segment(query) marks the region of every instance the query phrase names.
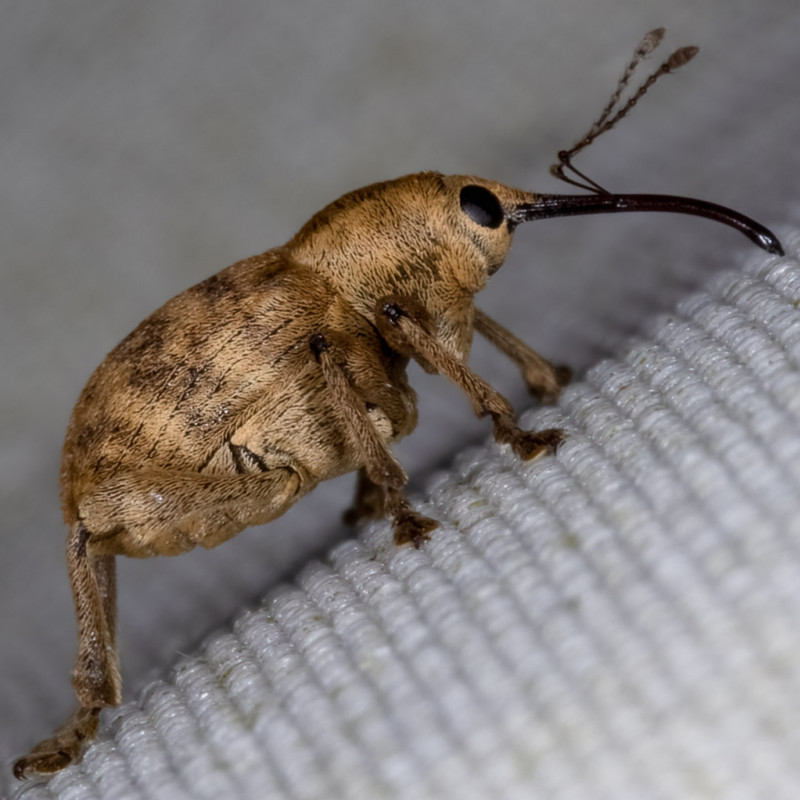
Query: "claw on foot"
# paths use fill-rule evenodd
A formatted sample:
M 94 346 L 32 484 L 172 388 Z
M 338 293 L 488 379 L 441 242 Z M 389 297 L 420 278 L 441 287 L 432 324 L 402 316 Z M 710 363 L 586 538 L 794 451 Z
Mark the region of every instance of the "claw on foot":
M 542 384 L 539 372 L 537 371 L 533 379 L 526 379 L 526 383 L 529 393 L 535 398 L 544 404 L 551 404 L 557 401 L 564 387 L 568 385 L 572 378 L 572 371 L 567 365 L 556 365 L 553 369 L 554 384 L 544 388 Z
M 522 460 L 531 460 L 537 456 L 554 453 L 565 438 L 563 430 L 559 429 L 548 429 L 541 431 L 521 431 L 519 436 L 511 444 L 514 451 Z
M 41 742 L 32 749 L 29 754 L 16 761 L 13 767 L 13 773 L 17 779 L 22 780 L 36 773 L 51 773 L 59 771 L 80 758 L 83 742 L 94 737 L 98 727 L 100 709 L 80 708 L 72 714 L 65 724 L 56 730 L 52 737 Z
M 565 438 L 564 430 L 555 428 L 538 431 L 526 431 L 519 428 L 511 418 L 497 417 L 495 421 L 494 435 L 497 442 L 503 444 L 509 444 L 517 455 L 523 460 L 530 460 L 541 455 L 554 453 Z
M 430 532 L 438 527 L 438 522 L 410 509 L 403 512 L 395 517 L 394 524 L 394 543 L 399 546 L 411 544 L 418 549 L 430 539 Z

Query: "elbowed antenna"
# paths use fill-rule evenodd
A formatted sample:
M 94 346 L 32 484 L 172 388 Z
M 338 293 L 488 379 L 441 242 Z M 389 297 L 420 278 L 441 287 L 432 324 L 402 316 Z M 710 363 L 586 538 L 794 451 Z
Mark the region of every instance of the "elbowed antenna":
M 601 115 L 592 125 L 587 133 L 572 148 L 558 152 L 558 162 L 551 167 L 551 173 L 560 180 L 591 192 L 587 195 L 534 195 L 534 202 L 521 204 L 506 214 L 510 224 L 539 219 L 570 215 L 641 211 L 657 211 L 679 213 L 705 217 L 738 229 L 757 245 L 771 254 L 784 255 L 783 247 L 773 233 L 752 219 L 731 209 L 710 202 L 677 196 L 648 194 L 612 194 L 573 165 L 571 159 L 601 135 L 610 130 L 626 116 L 656 81 L 688 63 L 699 52 L 696 46 L 682 47 L 672 53 L 666 61 L 645 80 L 623 105 L 621 101 L 622 94 L 641 61 L 659 46 L 665 32 L 662 27 L 648 33 L 640 42 Z
M 678 196 L 653 194 L 618 194 L 598 193 L 585 195 L 538 195 L 534 202 L 519 205 L 507 214 L 507 219 L 514 225 L 523 222 L 562 216 L 603 213 L 646 211 L 680 213 L 708 218 L 727 225 L 740 231 L 761 248 L 771 254 L 784 255 L 783 247 L 775 235 L 767 228 L 749 217 L 726 207 L 706 201 Z

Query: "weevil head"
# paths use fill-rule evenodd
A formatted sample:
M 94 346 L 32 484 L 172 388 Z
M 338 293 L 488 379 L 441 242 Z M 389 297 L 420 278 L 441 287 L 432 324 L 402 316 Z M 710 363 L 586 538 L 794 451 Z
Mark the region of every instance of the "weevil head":
M 473 176 L 453 175 L 442 178 L 448 190 L 450 226 L 461 243 L 468 243 L 471 261 L 477 270 L 473 277 L 482 288 L 488 278 L 496 272 L 507 257 L 518 221 L 517 209 L 534 199 L 536 195 L 493 181 Z
M 438 326 L 441 340 L 452 345 L 451 349 L 463 355 L 468 347 L 473 315 L 472 299 L 503 263 L 509 251 L 517 223 L 569 215 L 646 211 L 674 212 L 702 216 L 735 227 L 768 252 L 780 254 L 784 251 L 776 237 L 760 224 L 732 210 L 704 201 L 666 195 L 614 194 L 587 185 L 588 194 L 570 195 L 534 194 L 478 177 L 424 172 L 365 187 L 345 195 L 316 214 L 287 245 L 288 254 L 326 277 L 333 289 L 347 299 L 359 313 L 372 320 L 379 300 L 389 295 L 411 297 L 426 308 Z
M 514 213 L 519 206 L 532 201 L 536 196 L 478 177 L 425 172 L 371 185 L 345 195 L 313 216 L 286 246 L 294 258 L 320 272 L 366 317 L 372 319 L 378 299 L 390 295 L 412 296 L 422 302 L 440 326 L 443 339 L 461 342 L 453 350 L 468 348 L 468 335 L 455 330 L 472 327 L 472 296 L 486 285 L 488 278 L 500 267 L 509 252 L 516 223 Z

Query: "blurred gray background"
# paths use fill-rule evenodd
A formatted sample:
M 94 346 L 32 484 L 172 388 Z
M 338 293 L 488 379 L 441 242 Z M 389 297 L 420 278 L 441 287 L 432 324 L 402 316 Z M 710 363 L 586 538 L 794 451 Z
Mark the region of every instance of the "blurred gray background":
M 80 389 L 106 352 L 146 315 L 176 292 L 241 258 L 285 242 L 312 213 L 342 193 L 363 184 L 423 169 L 474 173 L 545 193 L 570 191 L 547 174 L 556 151 L 573 143 L 599 113 L 639 38 L 653 26 L 668 26 L 663 57 L 680 44 L 699 44 L 702 52 L 689 67 L 659 84 L 631 118 L 581 156 L 579 165 L 611 190 L 685 194 L 728 204 L 778 229 L 800 218 L 800 13 L 796 0 L 594 0 L 496 0 L 492 3 L 367 0 L 267 2 L 136 2 L 76 0 L 68 3 L 4 2 L 0 26 L 0 327 L 0 493 L 0 759 L 7 777 L 9 762 L 62 721 L 74 704 L 69 678 L 76 634 L 63 556 L 64 534 L 56 493 L 60 448 L 68 416 Z M 548 356 L 582 372 L 732 259 L 752 253 L 748 241 L 727 228 L 685 217 L 628 215 L 551 221 L 521 228 L 511 257 L 479 304 Z M 120 565 L 120 622 L 126 698 L 276 583 L 349 532 L 339 521 L 353 485 L 349 477 L 324 486 L 270 528 L 248 530 L 219 550 Z M 414 368 L 412 377 L 420 394 L 420 429 L 398 448 L 418 490 L 464 446 L 489 434 L 456 390 Z M 472 364 L 521 407 L 529 402 L 514 368 L 478 341 Z

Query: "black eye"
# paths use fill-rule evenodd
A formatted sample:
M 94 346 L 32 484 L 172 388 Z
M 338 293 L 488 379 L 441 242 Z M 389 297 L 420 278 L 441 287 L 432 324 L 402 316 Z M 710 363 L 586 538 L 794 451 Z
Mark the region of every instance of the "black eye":
M 499 201 L 493 193 L 483 187 L 475 185 L 470 185 L 463 188 L 460 193 L 460 202 L 461 208 L 473 221 L 482 226 L 490 228 L 498 228 L 505 219 L 505 214 Z

